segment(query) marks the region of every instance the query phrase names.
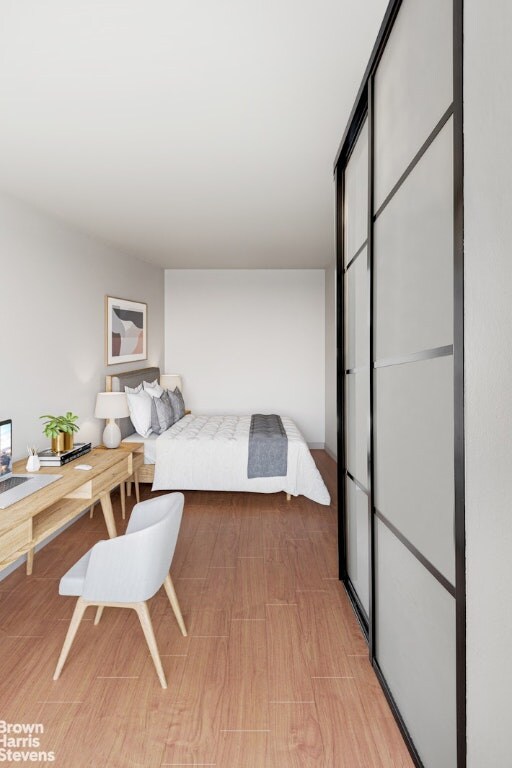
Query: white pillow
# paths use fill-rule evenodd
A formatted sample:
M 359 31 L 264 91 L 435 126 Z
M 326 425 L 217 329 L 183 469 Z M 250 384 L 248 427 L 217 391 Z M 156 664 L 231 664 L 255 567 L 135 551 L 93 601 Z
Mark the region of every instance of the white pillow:
M 149 436 L 152 432 L 151 423 L 151 406 L 152 398 L 148 393 L 143 390 L 137 393 L 126 393 L 131 420 L 136 431 L 140 435 L 145 438 Z
M 131 388 L 127 386 L 124 387 L 125 391 L 125 393 L 129 393 L 134 394 L 138 393 L 142 391 L 142 384 L 139 384 L 136 388 Z
M 158 398 L 163 394 L 164 390 L 159 384 L 157 380 L 151 383 L 143 381 L 143 385 L 144 391 L 148 393 L 151 397 Z

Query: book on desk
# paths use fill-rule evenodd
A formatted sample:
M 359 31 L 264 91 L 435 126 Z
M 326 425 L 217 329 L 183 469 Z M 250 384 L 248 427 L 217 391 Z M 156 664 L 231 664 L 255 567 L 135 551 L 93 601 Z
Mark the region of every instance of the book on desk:
M 61 466 L 90 452 L 91 450 L 91 442 L 88 443 L 76 443 L 73 448 L 62 452 L 56 452 L 50 449 L 46 449 L 37 453 L 42 467 L 56 467 Z

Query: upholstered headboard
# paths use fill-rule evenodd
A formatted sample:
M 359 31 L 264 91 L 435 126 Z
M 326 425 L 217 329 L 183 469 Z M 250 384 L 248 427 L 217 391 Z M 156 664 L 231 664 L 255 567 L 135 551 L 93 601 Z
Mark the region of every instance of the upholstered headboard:
M 124 392 L 124 387 L 127 386 L 131 388 L 135 388 L 144 381 L 151 382 L 160 380 L 160 369 L 157 367 L 149 367 L 142 369 L 134 370 L 106 376 L 106 391 L 119 392 Z M 122 438 L 122 440 L 135 432 L 133 425 L 130 418 L 126 417 L 118 420 Z

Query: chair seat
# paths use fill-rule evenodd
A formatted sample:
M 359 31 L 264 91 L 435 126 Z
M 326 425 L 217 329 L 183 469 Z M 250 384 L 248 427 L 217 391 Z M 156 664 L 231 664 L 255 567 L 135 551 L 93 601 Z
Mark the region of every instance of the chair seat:
M 92 550 L 89 550 L 80 560 L 76 562 L 60 580 L 59 589 L 59 594 L 67 596 L 81 596 L 82 594 L 89 561 Z

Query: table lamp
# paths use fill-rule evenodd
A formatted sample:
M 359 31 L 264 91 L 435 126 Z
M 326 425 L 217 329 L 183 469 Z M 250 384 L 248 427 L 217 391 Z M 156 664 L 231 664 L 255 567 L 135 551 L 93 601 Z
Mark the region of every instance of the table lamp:
M 160 386 L 165 389 L 173 391 L 178 387 L 182 393 L 182 382 L 180 374 L 162 374 L 160 377 Z
M 120 445 L 121 439 L 121 431 L 115 419 L 129 416 L 128 402 L 125 393 L 119 392 L 106 392 L 97 394 L 95 412 L 95 417 L 108 420 L 103 433 L 103 444 L 108 448 L 116 448 Z

